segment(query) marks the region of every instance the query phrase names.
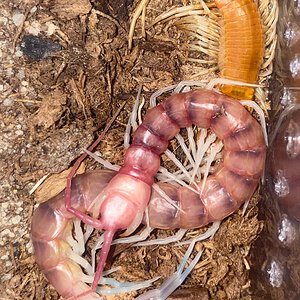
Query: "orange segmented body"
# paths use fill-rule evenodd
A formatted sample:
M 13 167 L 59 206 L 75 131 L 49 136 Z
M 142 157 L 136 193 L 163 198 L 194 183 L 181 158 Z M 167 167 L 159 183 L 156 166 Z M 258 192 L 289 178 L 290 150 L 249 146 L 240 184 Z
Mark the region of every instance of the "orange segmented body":
M 264 53 L 264 40 L 261 20 L 257 5 L 253 0 L 214 0 L 222 15 L 219 60 L 219 66 L 222 78 L 256 84 Z M 220 88 L 223 93 L 237 99 L 252 99 L 254 94 L 254 89 L 250 87 L 227 85 L 222 85 Z

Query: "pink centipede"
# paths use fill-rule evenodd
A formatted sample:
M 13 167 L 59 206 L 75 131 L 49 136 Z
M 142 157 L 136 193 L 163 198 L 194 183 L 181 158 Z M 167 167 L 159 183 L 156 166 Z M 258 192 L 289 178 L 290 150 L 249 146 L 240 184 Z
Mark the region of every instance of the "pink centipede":
M 266 146 L 261 126 L 238 101 L 213 91 L 202 89 L 185 93 L 175 94 L 147 112 L 142 123 L 133 134 L 133 140 L 125 155 L 123 166 L 114 176 L 111 172 L 99 171 L 75 178 L 71 189 L 67 189 L 66 203 L 64 203 L 62 194 L 42 204 L 35 212 L 32 223 L 32 239 L 38 264 L 48 279 L 63 297 L 76 299 L 102 299 L 95 291 L 103 271 L 112 240 L 117 231 L 126 230 L 130 234 L 141 224 L 146 207 L 148 206 L 150 225 L 157 228 L 198 228 L 216 220 L 221 220 L 238 209 L 242 203 L 251 198 L 259 182 L 265 163 Z M 161 184 L 162 189 L 178 206 L 167 205 L 162 197 L 152 192 L 152 185 L 160 164 L 160 155 L 168 148 L 168 143 L 181 129 L 193 125 L 212 130 L 224 144 L 223 157 L 215 172 L 208 177 L 203 188 L 201 181 L 197 183 L 198 194 L 185 187 L 177 187 L 171 184 Z M 80 268 L 68 256 L 69 247 L 65 241 L 67 234 L 70 234 L 70 221 L 75 217 L 95 228 L 105 230 L 104 242 L 93 283 L 91 288 L 80 280 Z M 99 200 L 96 205 L 91 206 L 95 196 Z M 98 216 L 93 218 L 89 214 Z

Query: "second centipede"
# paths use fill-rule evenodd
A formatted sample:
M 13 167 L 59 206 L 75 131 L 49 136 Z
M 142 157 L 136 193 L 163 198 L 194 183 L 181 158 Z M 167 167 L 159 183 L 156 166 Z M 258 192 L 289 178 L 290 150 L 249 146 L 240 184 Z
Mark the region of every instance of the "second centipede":
M 257 83 L 258 75 L 263 60 L 264 50 L 264 40 L 261 20 L 257 4 L 252 0 L 215 0 L 216 5 L 220 10 L 222 14 L 221 27 L 221 35 L 219 57 L 219 67 L 221 72 L 221 76 L 226 79 L 237 80 L 253 84 Z M 250 87 L 239 87 L 231 85 L 221 85 L 221 91 L 225 94 L 238 99 L 252 99 L 254 94 L 254 89 Z

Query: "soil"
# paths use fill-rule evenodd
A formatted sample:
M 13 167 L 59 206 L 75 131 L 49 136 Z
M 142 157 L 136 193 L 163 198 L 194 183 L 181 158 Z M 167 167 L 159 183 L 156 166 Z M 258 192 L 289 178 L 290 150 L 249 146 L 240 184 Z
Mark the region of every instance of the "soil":
M 47 281 L 35 263 L 30 237 L 31 217 L 40 200 L 29 192 L 43 176 L 62 172 L 70 167 L 83 150 L 89 146 L 120 106 L 126 104 L 97 150 L 112 163 L 121 164 L 123 157 L 123 139 L 126 123 L 138 90 L 141 85 L 147 108 L 150 95 L 157 89 L 188 79 L 190 74 L 197 72 L 198 65 L 186 61 L 187 51 L 181 48 L 181 43 L 188 38 L 173 27 L 159 33 L 147 28 L 147 40 L 141 36 L 141 23 L 137 23 L 132 50 L 128 51 L 128 35 L 131 15 L 138 2 L 129 0 L 111 1 L 17 0 L 2 0 L 0 4 L 0 57 L 1 61 L 0 88 L 0 172 L 1 176 L 0 193 L 0 227 L 0 299 L 60 299 L 59 295 Z M 250 295 L 247 258 L 252 243 L 262 228 L 257 219 L 257 195 L 250 203 L 245 215 L 240 211 L 226 219 L 213 239 L 202 243 L 204 253 L 200 263 L 182 286 L 184 290 L 179 298 L 175 295 L 172 299 L 189 299 L 193 295 L 194 299 L 229 299 L 251 299 Z M 122 274 L 116 273 L 116 279 L 131 281 L 151 278 L 164 274 L 154 286 L 161 284 L 162 280 L 175 271 L 187 247 L 153 246 L 139 249 L 128 247 L 115 257 L 113 265 L 122 266 Z M 147 18 L 155 16 L 175 5 L 177 1 L 150 1 Z M 86 160 L 86 169 L 100 168 L 91 158 Z M 169 235 L 169 231 L 157 230 L 152 237 L 161 237 Z M 119 299 L 132 299 L 137 293 L 115 297 Z

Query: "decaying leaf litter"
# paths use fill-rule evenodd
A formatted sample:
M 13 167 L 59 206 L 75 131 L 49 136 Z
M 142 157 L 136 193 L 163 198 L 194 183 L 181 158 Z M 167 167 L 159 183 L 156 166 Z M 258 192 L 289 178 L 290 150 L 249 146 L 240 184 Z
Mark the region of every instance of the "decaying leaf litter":
M 190 47 L 198 40 L 175 25 L 183 19 L 177 18 L 148 27 L 156 17 L 172 8 L 192 4 L 178 1 L 149 1 L 146 11 L 138 18 L 134 32 L 132 50 L 128 51 L 128 37 L 132 17 L 140 2 L 118 1 L 118 5 L 113 1 L 71 1 L 67 4 L 63 1 L 4 1 L 0 4 L 1 10 L 1 48 L 0 55 L 2 62 L 0 82 L 1 96 L 1 203 L 1 239 L 0 260 L 2 276 L 0 290 L 2 299 L 60 299 L 34 264 L 30 242 L 29 230 L 32 213 L 37 204 L 35 196 L 29 194 L 35 183 L 45 175 L 60 173 L 68 168 L 72 162 L 94 139 L 97 134 L 120 105 L 126 102 L 125 107 L 97 150 L 111 163 L 121 164 L 123 156 L 123 137 L 128 117 L 138 90 L 142 85 L 142 95 L 146 101 L 145 110 L 151 94 L 158 89 L 188 79 L 194 78 L 204 80 L 217 76 L 216 59 Z M 184 288 L 204 286 L 215 299 L 250 299 L 248 273 L 249 265 L 247 258 L 251 244 L 261 229 L 262 224 L 257 222 L 257 196 L 250 203 L 244 216 L 240 211 L 224 221 L 214 239 L 203 243 L 204 254 L 196 269 L 184 284 Z M 122 266 L 122 271 L 114 274 L 116 279 L 129 281 L 142 280 L 162 274 L 168 275 L 175 271 L 187 247 L 170 246 L 116 249 L 116 253 L 123 252 L 115 258 L 112 266 Z M 267 46 L 264 66 L 260 81 L 263 85 L 272 69 L 271 61 L 274 45 L 274 24 L 276 20 L 276 1 L 260 1 L 265 24 Z M 41 47 L 38 57 L 29 55 L 31 45 L 42 41 L 62 46 L 62 51 L 52 51 Z M 168 236 L 170 232 L 157 229 L 151 238 Z M 100 168 L 91 158 L 86 163 L 86 169 Z M 131 299 L 136 293 L 116 296 L 112 299 Z M 260 89 L 261 99 L 265 100 L 264 89 Z M 145 28 L 142 20 L 145 15 Z M 41 41 L 35 41 L 37 35 Z M 208 60 L 211 64 L 202 63 Z M 204 44 L 202 48 L 210 48 Z

